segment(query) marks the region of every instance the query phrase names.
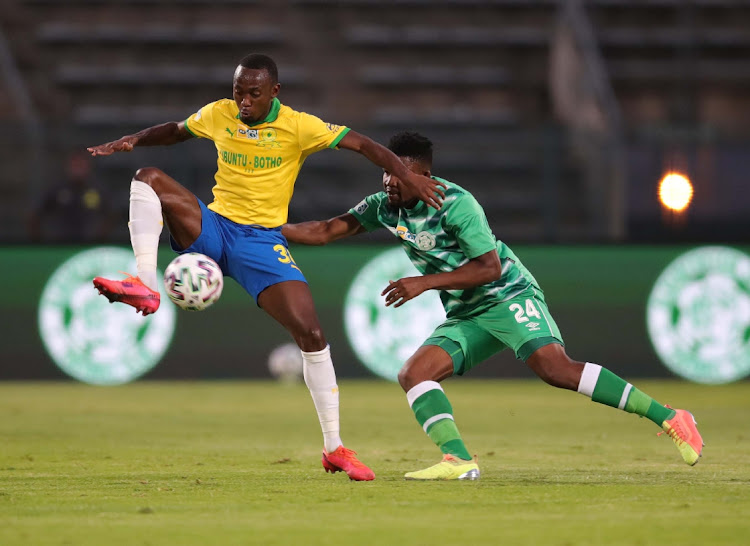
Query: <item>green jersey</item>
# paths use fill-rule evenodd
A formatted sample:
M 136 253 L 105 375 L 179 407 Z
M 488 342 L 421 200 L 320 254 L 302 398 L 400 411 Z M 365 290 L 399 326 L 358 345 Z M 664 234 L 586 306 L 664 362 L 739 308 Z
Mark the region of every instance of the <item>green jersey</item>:
M 508 246 L 495 238 L 488 224 L 484 211 L 472 194 L 459 186 L 444 179 L 433 177 L 447 185 L 444 203 L 439 211 L 420 201 L 414 208 L 395 208 L 389 205 L 385 192 L 370 195 L 349 211 L 368 232 L 383 227 L 399 238 L 404 249 L 414 266 L 423 274 L 432 274 L 450 272 L 462 266 L 470 260 L 493 250 L 497 252 L 501 261 L 502 273 L 500 279 L 484 285 L 464 290 L 440 290 L 440 296 L 448 318 L 479 314 L 493 305 L 509 300 L 532 287 L 541 293 L 537 282 Z

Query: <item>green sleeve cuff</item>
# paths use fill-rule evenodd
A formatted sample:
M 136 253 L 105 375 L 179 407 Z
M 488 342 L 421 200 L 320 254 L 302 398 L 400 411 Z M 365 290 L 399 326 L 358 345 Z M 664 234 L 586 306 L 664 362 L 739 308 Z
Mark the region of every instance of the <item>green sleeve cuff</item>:
M 329 146 L 329 148 L 336 148 L 345 135 L 350 131 L 350 127 L 345 127 L 339 134 L 332 142 Z
M 381 227 L 382 226 L 378 223 L 369 222 L 354 209 L 350 209 L 349 213 L 353 215 L 358 222 L 364 227 L 367 232 L 371 232 Z
M 472 252 L 465 252 L 467 259 L 473 259 L 478 257 L 482 255 L 497 249 L 496 243 L 486 248 L 472 249 Z
M 190 128 L 188 124 L 188 123 L 189 118 L 184 121 L 184 125 L 188 132 L 193 136 L 197 138 L 201 138 L 200 136 L 193 132 Z

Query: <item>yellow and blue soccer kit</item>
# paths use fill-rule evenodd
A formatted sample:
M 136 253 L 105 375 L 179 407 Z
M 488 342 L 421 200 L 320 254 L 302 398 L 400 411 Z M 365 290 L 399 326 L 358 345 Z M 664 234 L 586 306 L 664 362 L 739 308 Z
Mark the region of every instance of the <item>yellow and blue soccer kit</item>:
M 202 213 L 202 231 L 197 240 L 187 249 L 179 249 L 173 240 L 171 245 L 178 253 L 197 252 L 213 258 L 227 275 L 235 279 L 256 299 L 262 290 L 274 284 L 289 280 L 307 281 L 289 253 L 287 242 L 281 233 L 281 227 L 287 220 L 289 204 L 300 168 L 309 155 L 327 148 L 335 148 L 348 131 L 347 127 L 326 123 L 317 117 L 291 109 L 274 99 L 267 117 L 254 124 L 246 124 L 240 119 L 238 106 L 232 99 L 222 99 L 205 106 L 185 120 L 185 127 L 194 136 L 213 140 L 217 151 L 217 169 L 213 191 L 214 200 L 207 206 L 199 200 Z

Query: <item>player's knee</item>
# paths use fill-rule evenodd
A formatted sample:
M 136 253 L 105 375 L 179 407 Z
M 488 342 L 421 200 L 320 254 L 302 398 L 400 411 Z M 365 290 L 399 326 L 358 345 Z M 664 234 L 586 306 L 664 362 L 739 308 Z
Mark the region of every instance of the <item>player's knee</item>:
M 133 179 L 147 184 L 153 187 L 158 183 L 160 179 L 165 173 L 159 169 L 155 167 L 145 167 L 137 170 Z
M 545 363 L 537 370 L 537 375 L 544 381 L 548 384 L 555 387 L 560 387 L 558 374 L 556 374 L 556 370 L 551 366 Z
M 440 381 L 440 378 L 434 374 L 432 370 L 422 365 L 415 363 L 412 365 L 414 361 L 408 360 L 398 373 L 398 381 L 403 390 L 407 392 L 415 386 L 425 381 Z
M 414 385 L 413 373 L 411 372 L 410 368 L 407 363 L 401 369 L 398 374 L 398 381 L 400 385 L 405 392 L 408 392 Z
M 540 378 L 550 385 L 559 388 L 576 390 L 578 382 L 574 382 L 575 371 L 573 368 L 573 362 L 566 358 L 553 358 L 549 359 L 544 359 L 536 371 Z
M 321 328 L 318 326 L 316 327 L 304 328 L 295 335 L 296 340 L 301 350 L 306 352 L 317 351 L 324 349 L 326 345 L 325 337 Z

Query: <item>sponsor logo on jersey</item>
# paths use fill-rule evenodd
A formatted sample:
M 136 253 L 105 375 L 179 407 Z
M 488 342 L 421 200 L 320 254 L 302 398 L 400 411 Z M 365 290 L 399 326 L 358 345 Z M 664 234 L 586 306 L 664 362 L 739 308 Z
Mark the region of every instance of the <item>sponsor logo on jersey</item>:
M 283 161 L 281 156 L 276 157 L 272 157 L 254 156 L 252 164 L 254 169 L 263 169 L 280 167 Z
M 238 126 L 237 133 L 239 138 L 243 138 L 253 140 L 259 140 L 258 130 L 254 129 L 247 129 L 241 126 Z
M 218 149 L 218 154 L 221 161 L 228 165 L 241 166 L 246 167 L 248 164 L 248 155 L 246 154 L 231 151 Z
M 278 148 L 282 146 L 276 141 L 277 137 L 277 133 L 275 129 L 270 127 L 268 128 L 258 130 L 259 140 L 256 145 L 260 147 Z
M 122 304 L 111 304 L 93 288 L 92 279 L 97 276 L 116 278 L 120 276 L 119 271 L 135 271 L 135 260 L 131 251 L 113 247 L 98 247 L 74 255 L 55 270 L 45 286 L 39 303 L 38 321 L 41 340 L 52 360 L 67 374 L 83 382 L 102 385 L 111 385 L 129 382 L 150 370 L 160 361 L 172 340 L 175 324 L 175 307 L 169 304 L 162 305 L 157 313 L 147 317 L 137 315 L 132 307 Z M 168 300 L 162 286 L 162 300 Z
M 650 337 L 656 352 L 666 366 L 676 374 L 699 383 L 724 383 L 737 380 L 750 375 L 750 256 L 733 248 L 713 246 L 697 248 L 682 255 L 668 265 L 656 281 L 647 302 L 647 324 Z
M 333 133 L 337 132 L 341 127 L 342 126 L 330 123 L 326 123 L 326 126 L 329 131 Z
M 362 214 L 370 207 L 366 201 L 367 200 L 362 200 L 354 209 L 357 213 Z
M 385 307 L 385 300 L 380 294 L 390 281 L 420 275 L 401 248 L 396 248 L 381 253 L 363 266 L 353 281 L 346 295 L 344 310 L 344 320 L 347 337 L 354 353 L 371 372 L 388 380 L 396 381 L 398 372 L 405 362 L 446 317 L 437 291 L 427 291 L 399 308 Z
M 409 232 L 407 228 L 403 226 L 397 226 L 395 229 L 395 234 L 402 239 L 407 241 L 414 242 L 416 241 L 416 236 L 410 232 Z
M 427 231 L 423 231 L 416 235 L 416 243 L 419 249 L 426 251 L 432 250 L 436 244 L 436 237 Z

